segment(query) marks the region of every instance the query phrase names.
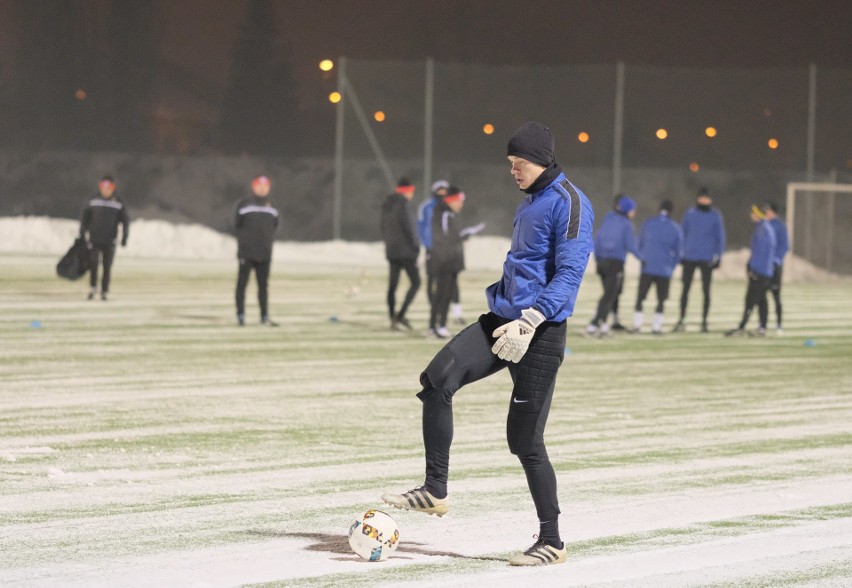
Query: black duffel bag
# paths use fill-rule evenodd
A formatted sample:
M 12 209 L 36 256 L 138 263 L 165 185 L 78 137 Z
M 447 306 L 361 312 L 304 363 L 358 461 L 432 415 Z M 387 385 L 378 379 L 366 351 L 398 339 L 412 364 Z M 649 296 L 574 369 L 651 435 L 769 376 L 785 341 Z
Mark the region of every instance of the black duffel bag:
M 86 242 L 83 238 L 77 238 L 74 243 L 65 255 L 61 258 L 56 267 L 57 274 L 61 277 L 71 280 L 76 280 L 85 275 L 89 269 L 89 251 Z

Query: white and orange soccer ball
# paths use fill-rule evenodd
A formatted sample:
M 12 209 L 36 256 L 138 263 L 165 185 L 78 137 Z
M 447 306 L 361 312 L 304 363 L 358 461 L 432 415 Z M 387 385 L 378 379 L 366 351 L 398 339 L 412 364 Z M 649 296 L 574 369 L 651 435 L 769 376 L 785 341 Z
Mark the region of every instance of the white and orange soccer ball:
M 368 510 L 357 518 L 349 527 L 349 543 L 354 552 L 361 557 L 369 561 L 381 561 L 390 557 L 397 548 L 399 540 L 399 531 L 395 520 L 385 512 L 377 510 Z

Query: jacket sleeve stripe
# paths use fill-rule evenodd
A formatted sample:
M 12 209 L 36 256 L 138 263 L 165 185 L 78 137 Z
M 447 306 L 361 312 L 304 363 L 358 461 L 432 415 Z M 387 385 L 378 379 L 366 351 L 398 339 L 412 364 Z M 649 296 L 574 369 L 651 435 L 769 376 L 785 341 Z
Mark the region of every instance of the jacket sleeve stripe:
M 574 186 L 566 179 L 561 185 L 569 195 L 570 200 L 569 219 L 567 231 L 566 235 L 566 239 L 574 239 L 578 238 L 581 221 L 581 211 L 580 198 Z

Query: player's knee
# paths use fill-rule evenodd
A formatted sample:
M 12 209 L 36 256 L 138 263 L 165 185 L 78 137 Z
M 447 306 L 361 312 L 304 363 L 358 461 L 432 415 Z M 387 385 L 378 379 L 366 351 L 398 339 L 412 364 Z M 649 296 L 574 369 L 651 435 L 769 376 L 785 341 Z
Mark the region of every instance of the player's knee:
M 540 462 L 543 458 L 546 459 L 547 455 L 542 440 L 530 437 L 510 436 L 508 442 L 510 452 L 518 457 L 522 464 L 527 465 L 534 465 Z
M 418 400 L 419 398 L 424 405 L 452 405 L 452 395 L 443 390 L 432 388 L 434 387 L 425 387 L 417 394 Z

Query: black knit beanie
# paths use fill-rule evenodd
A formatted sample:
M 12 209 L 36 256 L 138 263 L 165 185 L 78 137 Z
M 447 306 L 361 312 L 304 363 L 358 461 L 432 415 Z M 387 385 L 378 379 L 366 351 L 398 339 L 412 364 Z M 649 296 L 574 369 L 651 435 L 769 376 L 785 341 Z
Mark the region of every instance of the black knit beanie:
M 539 123 L 533 122 L 526 122 L 515 132 L 509 140 L 506 155 L 519 157 L 543 167 L 548 167 L 555 162 L 554 154 L 555 148 L 555 142 L 550 129 Z

